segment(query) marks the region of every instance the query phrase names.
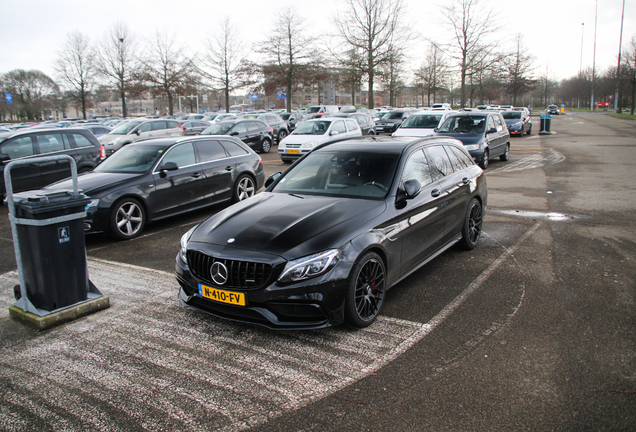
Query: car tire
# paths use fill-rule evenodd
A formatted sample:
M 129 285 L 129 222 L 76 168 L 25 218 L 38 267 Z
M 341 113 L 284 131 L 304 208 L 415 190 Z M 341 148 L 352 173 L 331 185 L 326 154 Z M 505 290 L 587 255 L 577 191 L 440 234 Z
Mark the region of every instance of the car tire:
M 376 135 L 375 131 L 371 129 L 368 134 L 370 136 L 374 136 Z
M 287 130 L 281 129 L 278 134 L 277 142 L 280 143 L 288 134 Z
M 487 150 L 485 150 L 483 158 L 479 165 L 483 170 L 486 170 L 489 164 L 489 151 Z
M 126 240 L 132 239 L 140 235 L 145 225 L 146 217 L 144 208 L 137 199 L 129 197 L 116 202 L 112 209 L 109 224 L 109 233 L 117 239 Z
M 532 133 L 532 125 L 530 125 L 530 128 L 528 130 L 527 135 L 531 135 Z
M 359 259 L 353 267 L 351 273 L 348 284 L 347 296 L 345 302 L 345 318 L 348 323 L 360 328 L 366 327 L 372 324 L 377 318 L 383 305 L 386 288 L 386 271 L 384 263 L 381 257 L 377 254 L 373 252 L 368 252 Z
M 238 202 L 253 196 L 256 192 L 256 188 L 254 180 L 250 175 L 244 174 L 239 177 L 235 183 L 233 190 L 233 202 Z
M 260 152 L 263 153 L 269 153 L 269 152 L 271 148 L 271 143 L 269 139 L 264 139 L 261 144 L 261 147 Z
M 483 220 L 483 213 L 481 203 L 474 197 L 470 202 L 467 210 L 462 232 L 462 240 L 464 248 L 470 250 L 474 249 L 477 245 L 481 236 Z
M 286 164 L 290 164 L 292 163 L 292 159 L 282 159 L 282 162 Z
M 510 143 L 507 143 L 503 154 L 501 155 L 500 156 L 500 160 L 506 162 L 504 161 L 508 161 L 510 158 Z
M 78 170 L 78 174 L 83 174 L 92 171 L 93 168 L 89 167 L 83 167 Z

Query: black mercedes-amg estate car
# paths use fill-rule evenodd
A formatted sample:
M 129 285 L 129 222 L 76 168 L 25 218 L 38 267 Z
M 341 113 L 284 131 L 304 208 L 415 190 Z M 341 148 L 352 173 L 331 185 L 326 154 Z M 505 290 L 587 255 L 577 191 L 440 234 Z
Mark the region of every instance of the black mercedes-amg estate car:
M 220 317 L 277 328 L 294 329 L 322 328 L 346 321 L 363 328 L 374 322 L 382 309 L 385 291 L 457 242 L 472 250 L 480 238 L 487 197 L 486 179 L 482 170 L 475 164 L 462 143 L 452 138 L 440 137 L 415 138 L 357 137 L 323 144 L 303 157 L 282 174 L 276 173 L 267 180 L 265 191 L 221 211 L 184 234 L 176 261 L 176 277 L 181 287 L 178 297 L 182 303 Z

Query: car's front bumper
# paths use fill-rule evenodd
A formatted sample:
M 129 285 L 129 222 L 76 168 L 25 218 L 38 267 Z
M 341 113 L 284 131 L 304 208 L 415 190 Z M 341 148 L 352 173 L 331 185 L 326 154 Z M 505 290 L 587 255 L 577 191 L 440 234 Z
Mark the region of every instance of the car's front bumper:
M 344 319 L 344 306 L 347 283 L 346 278 L 332 278 L 334 269 L 323 276 L 284 286 L 274 282 L 261 288 L 240 290 L 228 289 L 224 291 L 245 293 L 246 305 L 240 306 L 213 300 L 199 294 L 199 283 L 209 287 L 209 283 L 200 280 L 194 276 L 180 256 L 176 257 L 175 276 L 180 286 L 178 297 L 182 305 L 194 308 L 215 316 L 236 321 L 256 324 L 275 329 L 318 329 L 340 324 Z

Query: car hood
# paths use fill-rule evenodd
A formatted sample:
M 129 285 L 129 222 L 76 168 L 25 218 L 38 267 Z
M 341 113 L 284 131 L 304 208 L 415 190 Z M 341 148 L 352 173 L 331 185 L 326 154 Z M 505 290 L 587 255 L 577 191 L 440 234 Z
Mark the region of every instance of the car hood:
M 477 144 L 483 141 L 484 138 L 484 134 L 462 133 L 443 133 L 439 132 L 434 135 L 441 136 L 452 137 L 457 139 L 463 143 L 464 145 Z
M 131 179 L 141 176 L 142 174 L 114 173 L 100 172 L 90 172 L 78 176 L 78 187 L 83 193 L 90 197 L 99 198 L 102 193 L 115 187 L 119 184 L 127 183 Z M 69 190 L 73 189 L 72 179 L 69 178 L 50 185 L 44 188 L 46 190 Z
M 123 136 L 125 136 L 125 134 L 116 134 L 108 133 L 104 135 L 103 135 L 98 138 L 98 140 L 100 144 L 105 145 Z
M 338 197 L 321 197 L 305 195 L 301 196 L 278 193 L 263 192 L 247 200 L 238 203 L 216 214 L 201 224 L 194 232 L 189 241 L 263 252 L 280 256 L 288 260 L 297 258 L 339 246 L 338 241 L 385 211 L 386 207 L 384 201 L 367 200 Z
M 523 120 L 521 119 L 505 119 L 505 121 L 508 126 L 519 123 L 523 123 Z
M 328 140 L 331 137 L 326 133 L 321 135 L 317 135 L 311 134 L 313 135 L 296 134 L 292 133 L 282 140 L 282 144 L 302 144 L 313 141 L 323 142 Z
M 393 134 L 393 136 L 408 136 L 417 137 L 430 136 L 435 135 L 434 128 L 398 128 Z

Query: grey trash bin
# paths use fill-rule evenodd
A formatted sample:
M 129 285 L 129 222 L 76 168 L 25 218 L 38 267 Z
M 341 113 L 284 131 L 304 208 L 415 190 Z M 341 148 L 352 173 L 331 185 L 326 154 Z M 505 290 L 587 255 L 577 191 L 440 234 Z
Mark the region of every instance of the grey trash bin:
M 19 246 L 22 258 L 24 279 L 27 297 L 36 308 L 48 311 L 66 307 L 87 299 L 89 288 L 83 225 L 85 207 L 91 199 L 79 191 L 50 192 L 39 190 L 19 193 L 13 196 L 15 207 Z
M 540 132 L 543 133 L 549 133 L 551 130 L 551 122 L 552 116 L 550 115 L 540 115 Z

